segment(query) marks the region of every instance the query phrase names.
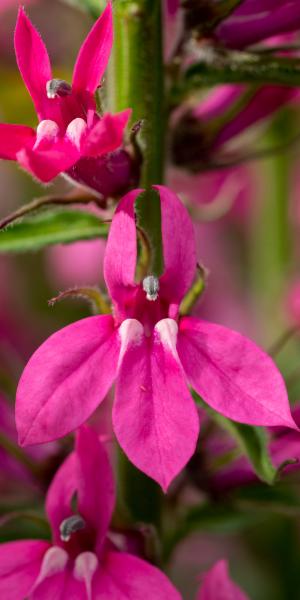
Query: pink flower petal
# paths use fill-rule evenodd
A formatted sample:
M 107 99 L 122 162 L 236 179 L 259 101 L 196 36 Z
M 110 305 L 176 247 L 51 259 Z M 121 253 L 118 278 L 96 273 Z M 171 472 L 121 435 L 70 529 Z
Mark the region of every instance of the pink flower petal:
M 121 146 L 123 141 L 124 130 L 131 115 L 131 110 L 129 109 L 114 115 L 107 113 L 96 123 L 88 133 L 83 145 L 82 151 L 85 156 L 102 156 L 102 155 L 113 151 Z
M 0 158 L 8 160 L 16 160 L 17 153 L 24 148 L 32 148 L 35 142 L 36 134 L 32 128 L 20 125 L 0 124 Z
M 126 553 L 109 552 L 106 556 L 101 571 L 100 568 L 94 577 L 93 592 L 93 598 L 106 598 L 111 600 L 181 600 L 181 596 L 170 581 L 162 571 L 142 560 L 136 557 Z
M 39 573 L 43 557 L 49 547 L 49 543 L 42 541 L 27 540 L 5 543 L 0 546 L 0 597 L 6 600 L 20 600 L 27 597 Z
M 284 3 L 284 5 L 266 12 L 262 11 L 255 16 L 249 14 L 249 18 L 241 18 L 233 16 L 220 24 L 216 31 L 217 36 L 227 47 L 240 49 L 272 36 L 292 32 L 299 28 L 300 24 L 300 6 L 298 0 L 294 0 Z
M 85 422 L 105 396 L 115 378 L 119 351 L 119 341 L 115 331 L 113 318 L 108 315 L 89 317 L 74 323 L 60 330 L 47 339 L 31 358 L 24 370 L 18 386 L 16 405 L 16 422 L 19 435 L 19 440 L 22 445 L 41 443 L 62 437 Z
M 96 550 L 101 544 L 107 532 L 115 502 L 115 488 L 112 470 L 107 454 L 96 433 L 96 432 L 87 427 L 81 427 L 77 434 L 76 447 L 76 455 L 78 458 L 78 468 L 79 468 L 77 485 L 78 503 L 78 510 L 81 515 L 97 533 Z
M 191 285 L 196 272 L 196 247 L 193 226 L 192 222 L 186 209 L 177 196 L 169 188 L 162 186 L 153 186 L 159 192 L 161 203 L 162 237 L 163 243 L 164 273 L 160 280 L 160 286 L 164 296 L 170 303 L 179 304 L 185 294 Z
M 94 575 L 98 568 L 99 564 L 98 557 L 93 552 L 87 551 L 80 554 L 76 557 L 74 568 L 74 575 L 76 579 L 83 582 L 85 586 L 86 590 L 87 600 L 93 600 L 92 587 L 92 583 Z
M 57 573 L 44 579 L 34 590 L 30 597 L 30 600 L 87 600 L 86 586 L 83 582 L 76 580 L 72 573 L 69 569 L 66 569 L 60 573 Z
M 69 556 L 65 549 L 61 548 L 57 546 L 51 546 L 44 555 L 39 574 L 37 579 L 32 590 L 32 592 L 46 579 L 52 576 L 57 574 L 61 574 L 65 569 L 69 561 Z
M 280 373 L 270 357 L 251 341 L 238 333 L 224 327 L 188 317 L 180 320 L 180 333 L 178 337 L 178 351 L 181 361 L 191 385 L 212 408 L 229 418 L 244 423 L 255 425 L 283 425 L 297 429 L 290 412 L 289 404 L 284 382 Z
M 114 430 L 121 446 L 129 458 L 138 468 L 157 481 L 165 491 L 172 480 L 183 468 L 195 450 L 199 429 L 199 424 L 197 412 L 185 382 L 184 375 L 176 353 L 177 323 L 170 319 L 165 319 L 156 324 L 154 336 L 150 339 L 144 336 L 142 324 L 133 319 L 128 319 L 121 324 L 120 331 L 122 343 L 113 417 Z
M 87 125 L 84 119 L 77 117 L 70 122 L 66 130 L 66 137 L 78 150 L 82 155 L 82 148 L 86 137 L 87 129 Z
M 71 168 L 80 158 L 80 153 L 78 149 L 75 145 L 65 139 L 62 139 L 53 144 L 52 148 L 47 150 L 28 150 L 24 149 L 17 153 L 17 160 L 22 167 L 32 175 L 41 181 L 47 183 L 63 172 Z
M 137 255 L 137 243 L 135 217 L 134 205 L 137 198 L 142 192 L 141 188 L 130 192 L 121 199 L 113 218 L 109 233 L 104 261 L 104 276 L 108 290 L 113 301 L 119 305 L 125 304 L 129 292 L 134 284 Z
M 228 567 L 226 560 L 220 560 L 205 574 L 201 588 L 197 597 L 197 600 L 248 600 L 248 596 L 229 578 Z
M 46 510 L 49 521 L 51 525 L 53 537 L 53 542 L 58 546 L 63 546 L 63 545 L 60 535 L 60 526 L 62 522 L 73 514 L 71 505 L 72 499 L 77 488 L 78 480 L 78 458 L 75 452 L 72 452 L 64 461 L 56 473 L 48 489 L 46 500 Z
M 286 86 L 272 86 L 268 85 L 261 88 L 256 92 L 242 110 L 235 115 L 228 123 L 224 125 L 216 137 L 214 144 L 214 149 L 218 148 L 253 125 L 270 116 L 284 105 L 292 100 L 299 91 L 294 88 L 290 88 Z
M 99 549 L 106 534 L 111 517 L 115 501 L 115 490 L 112 469 L 105 450 L 96 433 L 88 427 L 83 426 L 78 430 L 75 450 L 64 462 L 58 470 L 48 490 L 46 504 L 46 510 L 53 531 L 54 543 L 59 546 L 63 545 L 60 535 L 60 526 L 63 520 L 71 516 L 73 512 L 71 502 L 76 491 L 78 511 L 92 530 L 98 534 L 95 544 Z
M 45 46 L 39 34 L 25 13 L 23 8 L 20 7 L 15 32 L 15 48 L 17 63 L 24 82 L 31 96 L 40 119 L 47 118 L 51 118 L 51 114 L 45 115 L 48 113 L 49 103 L 46 92 L 46 83 L 53 78 L 48 54 Z
M 93 27 L 82 45 L 78 55 L 73 74 L 73 85 L 74 89 L 83 92 L 89 92 L 93 95 L 100 83 L 108 62 L 111 50 L 113 39 L 112 9 L 110 1 L 102 14 Z
M 217 118 L 223 115 L 226 111 L 230 109 L 234 103 L 238 101 L 246 89 L 246 87 L 240 84 L 223 84 L 212 88 L 196 106 L 193 110 L 193 116 L 196 118 L 202 119 L 206 121 Z

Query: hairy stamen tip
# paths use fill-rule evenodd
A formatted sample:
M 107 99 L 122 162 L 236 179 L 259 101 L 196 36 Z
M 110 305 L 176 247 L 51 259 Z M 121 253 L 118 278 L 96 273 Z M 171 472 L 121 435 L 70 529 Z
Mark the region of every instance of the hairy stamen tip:
M 49 99 L 53 99 L 57 97 L 63 97 L 71 94 L 72 90 L 72 86 L 65 81 L 60 79 L 51 79 L 53 80 L 49 80 L 46 84 L 46 88 L 47 96 Z
M 156 277 L 152 275 L 146 277 L 143 281 L 143 290 L 144 290 L 146 294 L 146 298 L 150 301 L 155 301 L 158 297 L 159 290 L 160 288 L 159 283 L 159 279 Z
M 60 537 L 62 541 L 67 542 L 70 540 L 72 534 L 85 528 L 86 523 L 84 519 L 79 515 L 73 515 L 65 519 L 64 519 L 60 525 Z

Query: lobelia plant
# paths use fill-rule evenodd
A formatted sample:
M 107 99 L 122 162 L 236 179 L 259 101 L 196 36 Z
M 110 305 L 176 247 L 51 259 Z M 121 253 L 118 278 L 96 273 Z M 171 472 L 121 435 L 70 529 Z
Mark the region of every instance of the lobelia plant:
M 288 309 L 294 326 L 285 330 L 285 315 L 273 315 L 286 293 L 286 282 L 297 281 L 298 258 L 287 251 L 287 203 L 290 155 L 272 162 L 273 196 L 266 168 L 257 182 L 245 161 L 277 153 L 290 144 L 280 137 L 289 122 L 291 106 L 298 109 L 300 12 L 297 0 L 65 0 L 65 11 L 84 10 L 95 22 L 78 52 L 71 83 L 53 76 L 47 49 L 23 8 L 19 8 L 15 33 L 15 51 L 19 70 L 36 108 L 38 127 L 0 123 L 0 158 L 15 161 L 37 181 L 47 185 L 62 174 L 72 187 L 70 193 L 39 197 L 0 221 L 0 252 L 36 250 L 53 244 L 101 239 L 99 285 L 105 282 L 107 294 L 87 285 L 87 262 L 94 279 L 95 255 L 79 244 L 66 263 L 60 258 L 66 247 L 60 247 L 51 264 L 73 285 L 74 272 L 80 280 L 48 303 L 74 296 L 90 300 L 94 315 L 82 319 L 82 311 L 58 316 L 56 333 L 47 338 L 53 323 L 37 336 L 38 342 L 26 344 L 26 357 L 46 337 L 23 369 L 12 352 L 0 373 L 0 451 L 3 461 L 0 493 L 8 476 L 13 483 L 13 494 L 0 494 L 0 597 L 9 600 L 179 600 L 183 597 L 201 600 L 248 600 L 248 592 L 265 600 L 293 600 L 299 579 L 290 575 L 291 564 L 299 564 L 293 517 L 299 514 L 299 405 L 290 408 L 289 396 L 297 401 L 298 357 L 299 289 L 290 289 Z M 284 330 L 268 352 L 233 328 L 202 319 L 203 314 L 210 316 L 212 285 L 206 306 L 195 305 L 209 283 L 208 270 L 201 262 L 201 246 L 209 239 L 216 255 L 225 248 L 223 235 L 232 252 L 218 263 L 222 273 L 212 313 L 221 322 L 229 304 L 231 313 L 237 313 L 237 299 L 244 298 L 245 330 L 251 330 L 253 304 L 266 293 L 271 301 L 266 310 L 261 301 L 256 338 L 270 347 L 264 329 L 272 320 L 272 331 Z M 279 113 L 268 135 L 279 143 L 265 150 L 250 137 L 249 128 L 268 119 Z M 242 589 L 229 576 L 227 554 L 236 574 L 244 559 L 258 565 L 258 582 L 241 577 Z M 252 226 L 253 213 L 263 181 L 270 207 Z M 5 397 L 14 394 L 17 379 L 15 418 L 20 447 L 16 445 Z M 205 531 L 203 546 L 190 546 L 187 562 L 180 541 Z M 63 210 L 56 205 L 93 202 L 98 209 Z M 39 327 L 42 318 L 34 302 L 32 316 Z M 14 293 L 24 300 L 22 276 Z M 30 286 L 34 289 L 38 274 L 30 269 Z M 47 488 L 45 522 L 41 498 Z M 27 216 L 52 204 L 52 210 Z M 232 289 L 236 279 L 244 293 Z M 109 458 L 102 442 L 110 442 Z M 278 569 L 274 550 L 281 556 Z M 53 10 L 44 2 L 40 10 Z M 111 459 L 117 476 L 114 483 Z M 39 291 L 45 296 L 44 281 Z M 285 468 L 289 477 L 280 478 Z M 229 212 L 236 198 L 235 212 Z

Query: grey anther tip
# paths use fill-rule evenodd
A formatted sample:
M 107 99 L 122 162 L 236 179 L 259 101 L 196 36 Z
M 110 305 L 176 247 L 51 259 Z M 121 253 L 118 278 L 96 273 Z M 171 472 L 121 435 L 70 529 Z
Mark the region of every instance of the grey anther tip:
M 46 88 L 47 96 L 49 99 L 53 99 L 57 97 L 63 97 L 71 94 L 72 90 L 71 85 L 66 82 L 66 81 L 59 79 L 51 79 L 53 80 L 49 80 L 46 84 Z
M 143 281 L 143 290 L 144 290 L 146 294 L 146 298 L 150 301 L 154 301 L 158 298 L 159 288 L 159 279 L 156 277 L 152 275 L 146 277 Z
M 72 534 L 80 530 L 84 529 L 86 524 L 83 518 L 79 515 L 73 515 L 65 519 L 64 519 L 60 525 L 60 537 L 62 541 L 67 542 L 70 540 Z

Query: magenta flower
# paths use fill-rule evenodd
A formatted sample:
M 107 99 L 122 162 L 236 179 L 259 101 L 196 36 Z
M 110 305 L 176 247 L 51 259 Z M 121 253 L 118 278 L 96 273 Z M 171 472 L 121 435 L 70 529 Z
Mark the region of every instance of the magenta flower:
M 298 0 L 256 0 L 245 0 L 232 13 L 229 18 L 223 21 L 218 27 L 216 31 L 217 38 L 227 47 L 241 49 L 260 41 L 281 34 L 293 32 L 300 28 L 300 5 Z
M 0 597 L 6 600 L 40 600 L 66 598 L 73 600 L 98 600 L 106 598 L 110 600 L 145 600 L 155 598 L 159 600 L 180 600 L 180 596 L 166 576 L 155 567 L 137 557 L 118 550 L 108 538 L 108 529 L 115 501 L 115 493 L 112 471 L 106 454 L 94 431 L 84 426 L 77 434 L 75 451 L 66 459 L 56 474 L 47 494 L 46 510 L 52 530 L 52 543 L 36 540 L 24 540 L 5 543 L 0 546 Z M 72 500 L 76 494 L 77 505 L 76 515 L 72 509 Z
M 21 445 L 45 442 L 63 436 L 85 422 L 105 396 L 112 383 L 116 381 L 115 402 L 113 412 L 113 426 L 119 443 L 131 461 L 140 469 L 160 483 L 164 490 L 192 456 L 197 442 L 199 427 L 197 411 L 187 385 L 187 381 L 209 405 L 229 418 L 254 425 L 281 425 L 297 428 L 291 416 L 284 382 L 272 360 L 250 340 L 227 328 L 190 317 L 179 318 L 179 305 L 192 284 L 196 268 L 196 253 L 193 225 L 185 208 L 175 194 L 165 187 L 156 186 L 161 202 L 164 273 L 159 279 L 150 275 L 139 283 L 135 282 L 137 255 L 137 235 L 135 219 L 135 201 L 142 190 L 133 190 L 121 200 L 112 222 L 104 260 L 104 276 L 113 304 L 113 315 L 89 317 L 68 326 L 51 336 L 34 354 L 27 365 L 20 380 L 17 393 L 16 420 Z
M 299 97 L 299 92 L 297 88 L 290 88 L 286 86 L 273 86 L 270 85 L 259 88 L 239 111 L 230 119 L 218 129 L 211 143 L 212 149 L 215 151 L 238 135 L 242 134 L 250 127 L 271 116 L 284 105 Z M 204 125 L 209 130 L 209 124 L 214 125 L 214 119 L 218 119 L 225 115 L 226 117 L 226 111 L 232 110 L 236 103 L 243 98 L 246 88 L 241 85 L 225 85 L 216 86 L 193 110 L 192 113 L 193 117 L 202 121 Z
M 228 567 L 227 561 L 223 560 L 219 560 L 205 575 L 201 587 L 197 596 L 197 600 L 249 600 L 247 595 L 229 578 Z
M 18 66 L 21 74 L 34 103 L 39 121 L 36 131 L 32 128 L 20 125 L 0 124 L 0 157 L 4 159 L 15 160 L 26 170 L 41 181 L 47 183 L 64 171 L 75 179 L 93 188 L 102 193 L 102 185 L 97 176 L 99 169 L 103 180 L 106 175 L 107 166 L 105 160 L 107 154 L 120 147 L 122 143 L 123 132 L 130 114 L 129 109 L 115 115 L 105 114 L 101 119 L 96 112 L 94 95 L 107 65 L 111 49 L 113 36 L 112 25 L 112 10 L 110 2 L 85 40 L 80 50 L 74 67 L 72 85 L 60 79 L 53 79 L 48 53 L 40 36 L 21 7 L 19 11 L 15 33 L 15 49 Z M 112 168 L 121 168 L 121 183 L 128 174 L 128 165 L 123 155 L 111 158 Z

